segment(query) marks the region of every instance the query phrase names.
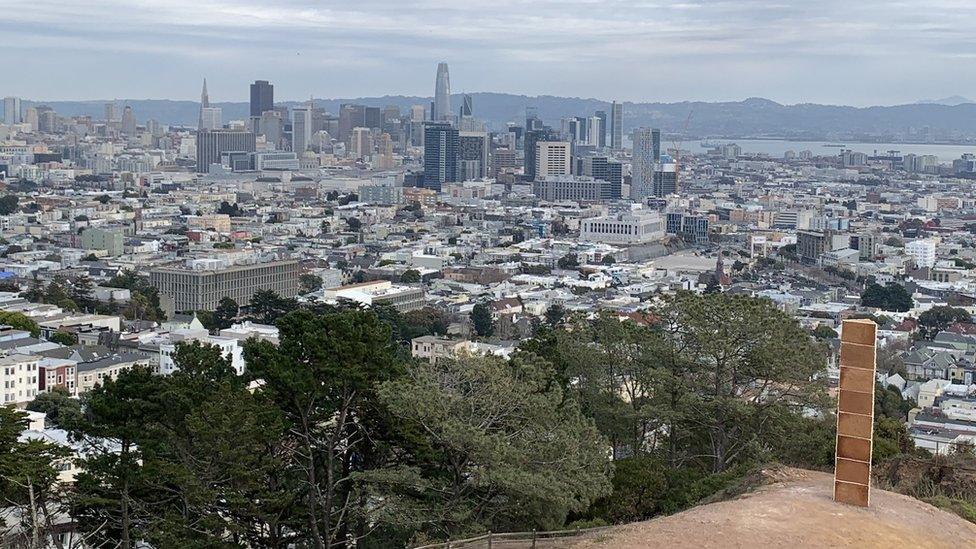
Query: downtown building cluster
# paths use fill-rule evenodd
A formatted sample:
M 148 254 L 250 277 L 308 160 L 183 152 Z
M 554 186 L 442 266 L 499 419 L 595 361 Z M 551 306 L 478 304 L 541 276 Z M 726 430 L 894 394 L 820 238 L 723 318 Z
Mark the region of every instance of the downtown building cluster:
M 594 112 L 544 114 L 525 104 L 500 128 L 479 120 L 475 95 L 451 95 L 449 67 L 437 66 L 432 101 L 403 106 L 347 102 L 331 113 L 315 101 L 276 102 L 274 84 L 260 79 L 249 86 L 247 117 L 227 120 L 204 82 L 196 124 L 168 124 L 142 118 L 129 104 L 108 102 L 101 113 L 66 116 L 41 103 L 6 97 L 0 135 L 0 285 L 0 311 L 25 315 L 38 323 L 40 334 L 0 326 L 0 403 L 23 407 L 39 393 L 60 385 L 75 396 L 139 363 L 163 375 L 173 372 L 172 352 L 180 341 L 203 341 L 221 347 L 239 372 L 246 369 L 239 342 L 246 337 L 276 338 L 276 328 L 235 318 L 220 330 L 202 323 L 227 297 L 245 310 L 262 291 L 302 303 L 389 305 L 404 313 L 430 307 L 452 319 L 447 335 L 418 338 L 410 348 L 416 358 L 434 361 L 461 353 L 509 354 L 555 310 L 583 315 L 608 310 L 623 320 L 648 323 L 645 311 L 659 296 L 681 291 L 727 291 L 768 298 L 812 329 L 835 329 L 851 315 L 870 314 L 881 321 L 879 336 L 900 358 L 905 368 L 882 379 L 919 403 L 909 427 L 917 443 L 941 451 L 976 434 L 976 327 L 958 322 L 928 339 L 919 339 L 919 316 L 938 305 L 976 311 L 976 197 L 971 191 L 976 165 L 972 154 L 949 160 L 910 151 L 796 150 L 773 156 L 750 154 L 728 139 L 694 153 L 681 131 L 629 125 L 624 102 L 611 102 Z M 868 284 L 903 286 L 911 301 L 899 311 L 881 310 L 859 298 Z M 478 304 L 488 304 L 494 329 L 490 338 L 475 331 L 470 317 Z M 836 344 L 824 362 L 824 377 L 836 382 Z M 65 295 L 51 300 L 49 288 L 63 288 Z

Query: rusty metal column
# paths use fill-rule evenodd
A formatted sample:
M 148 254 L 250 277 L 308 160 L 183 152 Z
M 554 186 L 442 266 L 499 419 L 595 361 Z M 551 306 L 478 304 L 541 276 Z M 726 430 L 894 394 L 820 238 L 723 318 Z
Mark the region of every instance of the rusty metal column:
M 840 375 L 837 422 L 834 493 L 834 501 L 867 507 L 870 501 L 871 456 L 872 456 L 876 354 L 876 323 L 867 319 L 843 320 L 840 359 Z

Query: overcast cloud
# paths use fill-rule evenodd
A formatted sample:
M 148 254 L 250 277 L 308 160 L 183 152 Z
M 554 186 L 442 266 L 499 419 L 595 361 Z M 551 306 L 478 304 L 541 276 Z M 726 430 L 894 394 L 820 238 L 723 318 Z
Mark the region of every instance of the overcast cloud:
M 976 33 L 972 29 L 976 6 L 973 0 L 904 1 L 812 0 L 625 1 L 621 0 L 429 0 L 417 2 L 390 0 L 325 1 L 303 0 L 2 0 L 4 72 L 0 80 L 0 94 L 36 99 L 198 98 L 201 78 L 207 77 L 212 101 L 246 100 L 248 83 L 259 78 L 273 81 L 277 99 L 328 98 L 395 94 L 431 96 L 437 61 L 450 63 L 453 91 L 485 91 L 589 97 L 638 101 L 739 100 L 755 95 L 786 103 L 808 102 L 859 105 L 894 104 L 953 95 L 976 96 Z

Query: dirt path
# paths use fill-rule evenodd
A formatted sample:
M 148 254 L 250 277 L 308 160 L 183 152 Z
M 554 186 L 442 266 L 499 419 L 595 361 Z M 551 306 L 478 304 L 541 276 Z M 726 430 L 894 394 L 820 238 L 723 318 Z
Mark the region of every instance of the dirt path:
M 579 549 L 611 548 L 617 549 L 674 548 L 788 548 L 795 549 L 815 547 L 900 548 L 947 548 L 976 547 L 976 525 L 910 497 L 880 490 L 872 490 L 872 505 L 868 510 L 832 502 L 832 476 L 824 473 L 788 469 L 780 472 L 776 481 L 738 499 L 700 506 L 672 516 L 618 527 L 594 539 L 568 543 L 564 546 Z

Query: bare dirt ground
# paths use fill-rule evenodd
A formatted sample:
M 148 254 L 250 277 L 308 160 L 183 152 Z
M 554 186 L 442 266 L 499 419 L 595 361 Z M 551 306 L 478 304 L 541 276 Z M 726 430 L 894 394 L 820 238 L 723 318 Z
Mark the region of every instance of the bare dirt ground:
M 696 507 L 672 516 L 616 527 L 587 539 L 566 542 L 563 546 L 576 549 L 725 548 L 789 548 L 793 549 L 831 547 L 883 548 L 947 548 L 976 547 L 976 525 L 910 497 L 875 489 L 871 492 L 871 507 L 865 509 L 832 502 L 832 474 L 792 469 L 773 471 L 770 483 L 736 499 Z

